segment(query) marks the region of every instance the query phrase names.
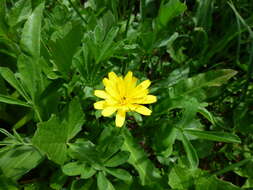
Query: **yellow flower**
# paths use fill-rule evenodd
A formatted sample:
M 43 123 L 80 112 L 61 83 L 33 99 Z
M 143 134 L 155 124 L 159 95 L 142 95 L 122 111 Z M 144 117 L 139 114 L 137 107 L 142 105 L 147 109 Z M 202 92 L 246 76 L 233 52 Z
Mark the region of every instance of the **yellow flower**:
M 157 100 L 156 96 L 150 95 L 148 94 L 149 92 L 148 88 L 151 84 L 150 80 L 146 80 L 137 85 L 137 78 L 134 77 L 132 72 L 130 70 L 125 77 L 118 76 L 113 72 L 108 73 L 108 78 L 103 78 L 103 83 L 105 87 L 105 90 L 95 90 L 94 94 L 98 97 L 104 99 L 104 100 L 94 103 L 94 108 L 97 109 L 102 110 L 102 115 L 106 117 L 110 116 L 117 111 L 116 118 L 115 122 L 117 127 L 122 127 L 124 123 L 126 115 L 126 112 L 133 111 L 137 112 L 143 115 L 150 115 L 152 111 L 146 107 L 140 104 L 150 104 L 156 102 Z

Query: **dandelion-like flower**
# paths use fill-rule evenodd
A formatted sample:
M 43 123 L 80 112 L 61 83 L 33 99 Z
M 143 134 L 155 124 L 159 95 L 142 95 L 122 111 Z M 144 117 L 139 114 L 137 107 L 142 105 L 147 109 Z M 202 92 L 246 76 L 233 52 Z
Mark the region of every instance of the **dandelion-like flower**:
M 156 96 L 147 94 L 149 93 L 148 88 L 151 84 L 150 80 L 146 80 L 137 85 L 137 81 L 138 79 L 134 77 L 132 72 L 130 70 L 125 77 L 118 76 L 113 72 L 108 73 L 108 78 L 104 78 L 103 83 L 105 87 L 105 90 L 95 90 L 94 94 L 98 97 L 104 99 L 104 100 L 94 103 L 94 108 L 97 109 L 102 110 L 102 115 L 106 117 L 110 116 L 116 112 L 116 118 L 115 122 L 117 127 L 122 127 L 125 121 L 126 112 L 133 111 L 137 112 L 143 115 L 151 115 L 152 111 L 146 107 L 141 104 L 150 104 L 156 102 L 157 100 Z

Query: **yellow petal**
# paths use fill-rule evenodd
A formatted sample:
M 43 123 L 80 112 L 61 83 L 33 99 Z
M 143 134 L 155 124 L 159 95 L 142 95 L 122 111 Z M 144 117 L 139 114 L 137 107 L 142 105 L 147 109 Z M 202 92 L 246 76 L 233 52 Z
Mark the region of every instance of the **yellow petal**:
M 136 87 L 138 88 L 147 89 L 150 85 L 151 84 L 150 80 L 146 80 L 142 82 Z
M 108 85 L 105 87 L 106 92 L 113 98 L 116 100 L 120 100 L 120 96 L 117 89 L 116 90 L 116 86 Z
M 105 107 L 107 108 L 103 109 L 102 114 L 104 117 L 108 117 L 112 115 L 116 110 L 116 108 L 114 107 Z
M 148 90 L 146 89 L 139 89 L 141 88 L 137 89 L 137 86 L 135 89 L 134 88 L 130 94 L 129 92 L 129 96 L 132 98 L 142 98 L 146 96 L 147 96 L 148 92 Z
M 109 79 L 107 78 L 103 78 L 103 81 L 102 81 L 105 87 L 106 86 L 109 84 Z
M 125 83 L 122 77 L 119 77 L 117 81 L 117 87 L 120 97 L 125 97 L 126 92 L 126 88 Z
M 110 81 L 115 82 L 116 82 L 118 77 L 114 72 L 110 72 L 108 75 Z
M 105 103 L 107 102 L 103 101 L 99 101 L 95 103 L 94 104 L 94 108 L 97 109 L 104 109 Z
M 151 115 L 152 111 L 146 107 L 141 105 L 136 105 L 134 109 L 134 111 L 135 111 L 143 115 Z
M 133 74 L 130 70 L 124 78 L 124 81 L 128 83 L 129 83 L 133 80 L 132 79 Z
M 94 95 L 100 98 L 106 99 L 108 96 L 108 94 L 103 90 L 95 90 L 94 94 L 96 94 Z
M 116 121 L 115 119 L 116 125 L 116 127 L 122 127 L 125 121 L 126 113 L 124 110 L 118 110 L 116 116 Z
M 156 102 L 157 100 L 156 96 L 152 95 L 146 95 L 148 96 L 144 97 L 141 104 L 150 104 Z

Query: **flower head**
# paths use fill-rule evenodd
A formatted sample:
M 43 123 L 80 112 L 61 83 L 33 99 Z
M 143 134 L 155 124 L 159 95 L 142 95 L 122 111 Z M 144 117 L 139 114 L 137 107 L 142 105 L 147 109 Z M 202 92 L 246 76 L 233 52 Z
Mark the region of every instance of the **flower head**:
M 137 85 L 137 78 L 134 77 L 132 72 L 130 70 L 125 77 L 118 76 L 113 72 L 108 73 L 108 78 L 103 78 L 103 83 L 105 87 L 105 90 L 95 90 L 94 95 L 105 100 L 94 103 L 94 108 L 97 109 L 102 110 L 102 115 L 106 117 L 110 116 L 117 111 L 116 118 L 115 122 L 117 127 L 122 127 L 124 123 L 126 115 L 126 112 L 133 111 L 137 112 L 143 115 L 150 115 L 152 111 L 146 107 L 141 104 L 150 104 L 156 102 L 157 100 L 156 96 L 150 95 L 148 94 L 149 92 L 148 88 L 151 84 L 150 80 L 146 80 Z

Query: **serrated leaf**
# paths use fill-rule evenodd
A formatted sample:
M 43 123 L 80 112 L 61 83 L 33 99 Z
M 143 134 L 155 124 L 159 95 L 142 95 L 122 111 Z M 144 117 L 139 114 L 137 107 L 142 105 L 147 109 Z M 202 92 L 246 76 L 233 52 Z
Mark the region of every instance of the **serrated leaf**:
M 62 115 L 63 121 L 62 121 L 57 117 L 53 114 L 47 122 L 39 123 L 38 127 L 32 140 L 33 144 L 46 153 L 50 159 L 54 161 L 59 164 L 63 164 L 67 157 L 67 148 L 66 143 L 72 138 L 79 132 L 84 121 L 83 117 L 84 117 L 80 104 L 75 97 L 69 104 L 65 110 Z
M 63 117 L 63 121 L 62 123 L 69 126 L 68 129 L 68 139 L 72 139 L 80 130 L 81 132 L 81 128 L 84 122 L 84 114 L 80 103 L 78 99 L 77 98 L 73 98 L 71 102 L 66 107 L 64 111 L 61 115 L 62 119 Z
M 204 131 L 188 129 L 183 130 L 188 134 L 196 136 L 200 138 L 200 139 L 204 139 L 209 140 L 222 142 L 233 143 L 241 143 L 241 142 L 240 138 L 236 135 L 229 133 L 224 132 L 208 131 Z
M 123 134 L 125 140 L 123 146 L 122 145 L 122 150 L 124 150 L 130 152 L 130 156 L 128 162 L 138 171 L 142 186 L 143 185 L 151 184 L 153 183 L 157 183 L 158 181 L 161 177 L 159 171 L 148 158 L 144 151 L 135 141 L 130 132 L 126 129 L 124 129 Z
M 34 137 L 32 139 L 32 143 L 42 151 L 46 153 L 49 159 L 59 164 L 63 164 L 66 161 L 67 157 L 67 147 L 66 145 L 68 133 L 67 135 L 67 126 L 65 125 L 61 125 L 61 123 L 59 119 L 54 115 L 52 115 L 50 119 L 48 121 L 44 122 L 38 124 L 38 128 L 35 133 Z

